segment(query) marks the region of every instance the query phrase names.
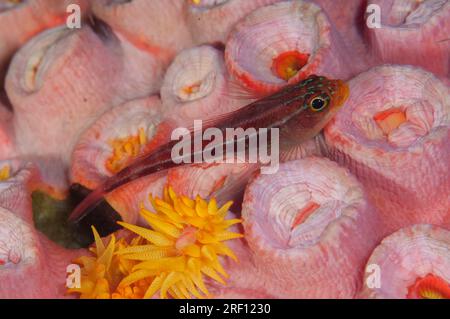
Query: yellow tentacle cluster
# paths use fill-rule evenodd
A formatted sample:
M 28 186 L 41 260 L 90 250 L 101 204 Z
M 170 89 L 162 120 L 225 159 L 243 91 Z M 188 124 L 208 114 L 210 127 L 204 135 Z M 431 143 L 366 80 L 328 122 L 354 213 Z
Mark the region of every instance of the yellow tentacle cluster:
M 148 137 L 146 132 L 143 128 L 139 128 L 138 133 L 134 135 L 123 138 L 117 138 L 109 142 L 112 149 L 112 155 L 107 159 L 105 164 L 107 169 L 112 173 L 116 173 L 125 167 L 132 159 L 136 157 L 141 153 L 148 141 Z
M 116 290 L 108 296 L 115 298 L 131 297 L 147 298 L 157 297 L 164 298 L 202 298 L 211 296 L 205 284 L 205 277 L 224 284 L 228 276 L 221 263 L 221 257 L 229 257 L 237 261 L 236 255 L 223 241 L 242 237 L 241 234 L 230 231 L 230 227 L 241 222 L 241 219 L 226 219 L 232 201 L 218 208 L 215 198 L 208 202 L 198 196 L 194 199 L 178 195 L 170 188 L 165 188 L 163 199 L 149 197 L 156 212 L 151 212 L 141 205 L 141 214 L 151 228 L 118 222 L 125 228 L 137 235 L 129 245 L 124 242 L 117 244 L 113 236 L 105 249 L 100 238 L 96 239 L 96 247 L 92 251 L 96 257 L 83 257 L 81 261 L 85 274 L 86 289 L 91 297 L 106 297 L 111 288 Z M 118 283 L 115 274 L 119 274 L 122 278 Z
M 142 298 L 144 291 L 142 288 L 142 281 L 136 284 L 116 291 L 113 290 L 123 278 L 131 273 L 131 271 L 135 264 L 131 261 L 123 258 L 116 251 L 141 244 L 141 238 L 137 237 L 133 238 L 129 242 L 124 238 L 117 240 L 114 235 L 111 235 L 108 243 L 106 246 L 94 227 L 92 227 L 95 240 L 95 245 L 89 249 L 93 256 L 83 256 L 73 261 L 81 266 L 81 282 L 80 287 L 71 288 L 66 292 L 71 293 L 77 293 L 83 299 L 107 299 L 116 297 L 127 298 Z

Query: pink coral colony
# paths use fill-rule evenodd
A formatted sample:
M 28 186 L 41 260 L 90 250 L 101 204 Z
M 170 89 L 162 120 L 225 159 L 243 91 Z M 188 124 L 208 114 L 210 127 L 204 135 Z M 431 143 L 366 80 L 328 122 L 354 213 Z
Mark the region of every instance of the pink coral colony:
M 137 0 L 0 0 L 0 298 L 339 298 L 450 299 L 450 0 Z M 201 119 L 205 127 L 223 129 L 227 123 L 241 123 L 250 127 L 263 123 L 280 129 L 280 146 L 277 171 L 266 175 L 260 163 L 246 160 L 235 162 L 199 162 L 170 166 L 163 159 L 178 127 L 188 131 Z M 105 191 L 103 202 L 82 220 L 68 221 L 69 214 L 92 191 L 102 191 L 115 175 L 125 171 L 127 181 Z M 154 153 L 160 167 L 147 174 L 144 169 L 126 171 L 134 163 L 144 163 Z M 68 268 L 79 268 L 79 286 L 68 286 Z M 293 104 L 299 109 L 297 123 L 288 113 Z

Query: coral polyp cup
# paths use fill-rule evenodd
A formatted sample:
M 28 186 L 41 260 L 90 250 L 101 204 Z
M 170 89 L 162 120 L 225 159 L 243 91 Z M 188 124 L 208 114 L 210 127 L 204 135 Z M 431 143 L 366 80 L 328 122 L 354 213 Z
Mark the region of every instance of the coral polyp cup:
M 191 38 L 186 26 L 183 10 L 183 1 L 177 0 L 158 1 L 136 0 L 130 1 L 112 0 L 100 0 L 92 2 L 92 10 L 96 16 L 104 21 L 111 26 L 115 33 L 122 36 L 135 46 L 156 56 L 162 65 L 166 66 L 175 55 L 179 51 L 191 45 Z
M 67 15 L 67 8 L 69 4 L 74 4 L 79 5 L 83 14 L 88 4 L 86 0 L 76 0 L 72 1 L 66 0 L 19 0 L 15 1 L 1 0 L 0 5 L 0 76 L 5 71 L 5 67 L 8 61 L 16 50 L 33 36 L 44 30 L 64 23 Z M 0 79 L 0 83 L 4 82 Z M 20 24 L 15 22 L 20 21 Z
M 341 36 L 341 40 L 352 53 L 351 64 L 355 71 L 359 73 L 365 70 L 370 66 L 374 64 L 374 58 L 372 54 L 370 54 L 366 43 L 362 39 L 362 35 L 367 24 L 364 20 L 363 12 L 367 11 L 367 0 L 354 0 L 350 1 L 346 0 L 314 0 L 315 3 L 321 6 Z
M 118 77 L 121 73 L 119 61 L 120 57 L 112 52 L 110 44 L 103 42 L 90 27 L 84 27 L 80 30 L 72 31 L 64 26 L 49 30 L 39 35 L 26 44 L 15 56 L 11 64 L 6 80 L 6 90 L 14 109 L 14 129 L 16 136 L 18 148 L 21 154 L 26 154 L 53 156 L 67 159 L 81 131 L 94 121 L 96 117 L 109 108 L 119 99 L 115 92 Z M 104 77 L 111 80 L 104 82 Z
M 312 3 L 303 1 L 285 1 L 257 9 L 238 23 L 231 32 L 226 44 L 225 59 L 228 70 L 239 83 L 248 89 L 260 94 L 267 94 L 278 90 L 287 84 L 298 82 L 312 74 L 318 74 L 333 78 L 347 79 L 352 73 L 352 68 L 348 60 L 348 54 L 337 33 L 320 7 Z
M 58 246 L 36 230 L 34 224 L 31 197 L 31 192 L 43 185 L 35 165 L 25 163 L 18 160 L 0 161 L 0 294 L 0 298 L 64 298 L 66 279 L 66 269 L 72 259 L 85 251 L 79 250 L 69 250 Z
M 250 182 L 245 192 L 242 213 L 245 237 L 252 252 L 255 263 L 260 272 L 259 279 L 261 288 L 275 296 L 283 298 L 353 298 L 360 289 L 360 280 L 365 261 L 380 238 L 379 222 L 373 209 L 366 199 L 360 183 L 344 169 L 327 159 L 311 158 L 281 164 L 278 172 L 274 175 L 260 175 Z
M 75 148 L 72 157 L 72 181 L 79 183 L 90 189 L 97 187 L 105 177 L 113 175 L 129 164 L 132 160 L 155 147 L 158 143 L 156 136 L 157 128 L 161 121 L 160 113 L 161 107 L 160 100 L 154 96 L 149 98 L 131 101 L 116 107 L 103 115 L 82 135 Z
M 29 163 L 25 163 L 19 160 L 4 160 L 0 162 L 0 207 L 13 211 L 17 216 L 29 223 L 32 223 L 33 219 L 31 208 L 27 204 L 29 193 L 30 190 L 36 188 L 39 183 L 39 173 L 35 165 Z
M 193 125 L 193 121 L 197 119 L 206 119 L 230 112 L 246 104 L 242 99 L 233 98 L 230 93 L 230 86 L 229 77 L 226 71 L 223 59 L 223 53 L 219 50 L 211 46 L 204 45 L 184 50 L 177 55 L 167 70 L 161 89 L 161 97 L 164 109 L 163 112 L 168 116 L 177 117 L 189 127 Z
M 59 298 L 64 297 L 99 298 L 450 298 L 450 125 L 449 34 L 450 0 L 0 0 L 0 298 Z M 92 239 L 85 231 L 93 226 L 95 243 L 88 252 L 61 248 L 51 240 L 77 248 Z M 70 269 L 81 283 L 70 287 Z M 74 25 L 80 14 L 81 27 Z
M 81 132 L 92 124 L 98 116 L 110 108 L 127 100 L 146 95 L 158 88 L 159 71 L 152 66 L 156 63 L 152 56 L 137 52 L 128 43 L 119 41 L 106 25 L 96 21 L 95 25 L 84 24 L 81 29 L 71 30 L 64 26 L 48 30 L 29 41 L 14 57 L 6 79 L 6 90 L 14 110 L 13 122 L 19 152 L 24 155 L 33 155 L 52 156 L 67 161 Z
M 367 263 L 363 289 L 360 294 L 360 298 L 413 299 L 450 299 L 450 257 L 448 253 L 450 246 L 450 231 L 431 225 L 415 225 L 410 227 L 404 228 L 385 238 L 373 252 Z
M 333 159 L 346 166 L 355 174 L 366 187 L 370 197 L 379 210 L 388 233 L 413 224 L 427 223 L 450 227 L 449 205 L 450 181 L 450 163 L 447 159 L 450 155 L 448 140 L 450 136 L 450 89 L 432 74 L 421 69 L 408 66 L 393 66 L 376 67 L 355 77 L 349 83 L 351 93 L 346 105 L 336 116 L 325 129 L 325 137 L 329 155 Z
M 281 0 L 185 0 L 187 3 L 187 24 L 189 29 L 196 44 L 215 43 L 220 42 L 225 43 L 228 36 L 233 27 L 239 20 L 259 7 L 274 3 Z
M 230 200 L 236 200 L 241 196 L 246 184 L 253 173 L 257 171 L 259 165 L 246 163 L 242 164 L 225 164 L 215 163 L 213 164 L 195 164 L 190 166 L 171 169 L 168 173 L 168 182 L 174 189 L 177 192 L 184 195 L 194 197 L 198 195 L 204 198 L 216 198 L 220 204 Z
M 64 297 L 65 286 L 66 282 L 66 272 L 67 266 L 71 264 L 71 259 L 80 254 L 82 251 L 71 251 L 58 246 L 46 238 L 36 230 L 33 226 L 17 216 L 15 211 L 11 211 L 0 207 L 0 279 L 2 283 L 0 287 L 0 298 L 60 298 Z
M 10 158 L 16 157 L 16 149 L 14 132 L 13 128 L 11 124 L 11 120 L 13 115 L 11 111 L 5 106 L 0 102 L 0 160 Z
M 123 104 L 116 107 L 103 115 L 84 133 L 75 147 L 72 157 L 71 176 L 71 182 L 79 184 L 91 190 L 96 188 L 108 177 L 113 175 L 125 167 L 138 157 L 151 151 L 166 142 L 170 135 L 171 129 L 163 120 L 161 116 L 161 103 L 158 97 L 153 96 L 148 98 L 135 100 Z M 135 223 L 138 217 L 138 210 L 140 203 L 146 201 L 148 193 L 152 193 L 156 196 L 160 195 L 165 181 L 165 175 L 155 175 L 141 179 L 111 193 L 107 197 L 108 202 L 117 209 L 125 221 Z
M 371 47 L 375 54 L 380 58 L 382 63 L 410 64 L 420 66 L 440 76 L 450 76 L 449 45 L 449 35 L 450 23 L 449 19 L 450 11 L 450 2 L 443 0 L 426 0 L 422 1 L 412 0 L 370 0 L 367 5 L 378 5 L 381 11 L 381 28 L 368 28 L 367 32 Z

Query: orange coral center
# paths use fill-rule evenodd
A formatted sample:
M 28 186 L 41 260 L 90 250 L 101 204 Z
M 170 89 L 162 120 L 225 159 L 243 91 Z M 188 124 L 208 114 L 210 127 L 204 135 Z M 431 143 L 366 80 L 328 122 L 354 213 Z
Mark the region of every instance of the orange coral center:
M 144 296 L 146 291 L 150 285 L 151 281 L 147 279 L 142 279 L 140 280 L 139 280 L 131 286 L 119 287 L 117 288 L 116 292 L 112 293 L 111 298 L 114 299 L 142 299 Z
M 197 239 L 196 235 L 197 231 L 194 227 L 186 227 L 183 231 L 181 235 L 177 240 L 175 244 L 176 249 L 181 250 L 182 250 L 186 247 L 195 243 Z
M 110 141 L 110 145 L 113 150 L 112 154 L 106 161 L 106 167 L 110 172 L 115 173 L 119 171 L 125 167 L 131 160 L 140 154 L 143 148 L 147 142 L 147 136 L 144 129 L 140 127 L 138 134 L 124 138 L 118 138 Z
M 450 299 L 450 284 L 443 279 L 439 277 L 432 274 L 429 274 L 422 278 L 418 278 L 415 283 L 408 288 L 408 293 L 407 298 L 412 299 Z
M 378 113 L 373 117 L 376 122 L 383 132 L 387 135 L 397 128 L 407 120 L 406 117 L 405 112 L 398 108 L 395 108 L 387 110 Z
M 286 81 L 287 81 L 293 77 L 307 64 L 309 56 L 308 54 L 304 54 L 297 51 L 289 51 L 281 54 L 274 58 L 272 64 L 272 72 L 278 77 Z
M 197 93 L 199 91 L 200 87 L 200 83 L 194 83 L 194 84 L 187 86 L 183 88 L 183 92 L 188 95 Z
M 4 181 L 10 178 L 10 166 L 8 165 L 6 165 L 0 169 L 0 181 Z
M 320 207 L 320 205 L 314 202 L 310 202 L 310 203 L 300 210 L 297 214 L 291 227 L 291 229 L 293 229 L 302 223 L 312 214 Z

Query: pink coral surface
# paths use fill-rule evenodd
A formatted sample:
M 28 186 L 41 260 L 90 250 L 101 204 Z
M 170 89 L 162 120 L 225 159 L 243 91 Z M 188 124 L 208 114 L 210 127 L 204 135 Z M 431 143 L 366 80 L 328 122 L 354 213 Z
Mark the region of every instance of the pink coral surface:
M 67 298 L 67 268 L 78 256 L 91 254 L 85 249 L 68 249 L 71 243 L 53 242 L 47 229 L 63 227 L 55 221 L 42 228 L 38 217 L 47 214 L 36 198 L 36 193 L 71 204 L 74 189 L 87 191 L 97 189 L 106 179 L 170 141 L 176 127 L 192 128 L 194 119 L 214 125 L 251 102 L 296 83 L 313 74 L 346 81 L 351 91 L 342 108 L 321 133 L 310 140 L 294 143 L 280 152 L 278 172 L 265 175 L 255 163 L 199 163 L 181 166 L 137 179 L 105 195 L 106 201 L 125 222 L 142 226 L 147 225 L 142 209 L 153 210 L 151 199 L 165 197 L 164 186 L 170 185 L 175 192 L 195 200 L 197 196 L 223 204 L 234 200 L 226 219 L 242 218 L 242 224 L 232 226 L 232 231 L 242 233 L 244 237 L 225 241 L 240 263 L 221 255 L 219 261 L 228 275 L 226 287 L 215 280 L 205 281 L 212 297 L 233 299 L 256 298 L 411 298 L 446 297 L 450 278 L 450 69 L 450 1 L 444 0 L 132 0 L 30 0 L 18 1 L 0 0 L 0 298 Z M 193 240 L 191 227 L 174 246 L 183 248 Z M 72 28 L 65 22 L 77 15 L 68 6 L 79 8 L 80 27 Z

